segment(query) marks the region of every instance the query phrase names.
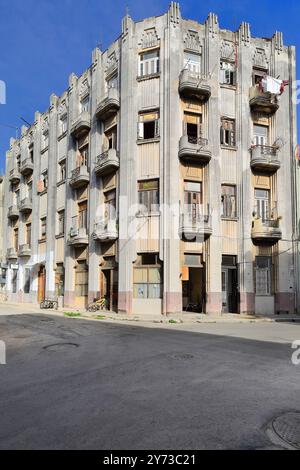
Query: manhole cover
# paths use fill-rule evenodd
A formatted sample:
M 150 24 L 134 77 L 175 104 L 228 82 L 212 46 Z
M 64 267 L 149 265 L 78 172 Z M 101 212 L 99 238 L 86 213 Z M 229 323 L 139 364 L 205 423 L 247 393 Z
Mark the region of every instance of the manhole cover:
M 273 443 L 278 444 L 286 448 L 291 449 L 296 449 L 300 450 L 300 412 L 287 412 L 273 419 L 266 429 L 267 434 Z
M 66 350 L 67 349 L 78 348 L 79 346 L 79 344 L 73 343 L 57 343 L 59 344 L 54 344 L 46 346 L 42 349 L 53 352 L 62 352 Z
M 171 356 L 173 359 L 180 360 L 189 360 L 194 358 L 194 356 L 190 354 L 184 353 L 180 354 L 180 353 L 178 354 L 174 354 Z

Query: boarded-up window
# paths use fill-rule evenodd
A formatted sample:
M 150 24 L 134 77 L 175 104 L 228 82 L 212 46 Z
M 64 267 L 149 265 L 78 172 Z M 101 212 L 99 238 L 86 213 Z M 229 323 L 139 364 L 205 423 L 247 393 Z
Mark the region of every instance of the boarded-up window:
M 158 263 L 156 254 L 151 255 L 151 253 L 147 259 L 142 255 L 139 260 L 139 262 L 134 269 L 134 298 L 143 299 L 158 298 L 162 298 L 162 268 L 161 264 L 153 264 L 152 261 L 157 260 L 154 262 Z M 150 262 L 151 264 L 144 264 Z
M 271 281 L 271 257 L 265 256 L 256 257 L 255 278 L 256 276 L 256 295 L 271 295 L 272 288 L 271 287 L 272 282 Z

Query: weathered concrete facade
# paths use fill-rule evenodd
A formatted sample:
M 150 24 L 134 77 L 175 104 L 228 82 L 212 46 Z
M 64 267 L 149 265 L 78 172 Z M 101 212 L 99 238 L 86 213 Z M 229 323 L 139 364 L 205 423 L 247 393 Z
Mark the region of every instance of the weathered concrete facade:
M 218 314 L 222 312 L 252 313 L 293 312 L 297 309 L 298 269 L 298 235 L 296 201 L 296 187 L 298 176 L 294 154 L 296 143 L 296 96 L 292 84 L 295 80 L 295 48 L 283 46 L 282 34 L 277 31 L 271 39 L 252 38 L 249 24 L 243 23 L 236 32 L 221 29 L 216 15 L 210 14 L 204 24 L 182 19 L 178 3 L 172 3 L 166 14 L 135 23 L 128 15 L 123 20 L 121 36 L 106 51 L 94 50 L 91 67 L 80 77 L 71 74 L 68 89 L 61 97 L 51 96 L 49 109 L 43 115 L 37 112 L 31 129 L 23 128 L 20 140 L 12 139 L 7 156 L 7 180 L 5 198 L 9 224 L 4 239 L 8 265 L 7 290 L 9 299 L 30 302 L 56 297 L 67 307 L 83 307 L 95 298 L 105 296 L 108 308 L 127 313 L 142 312 L 172 313 L 187 310 Z M 290 82 L 280 97 L 263 92 L 255 85 L 260 76 L 279 77 Z

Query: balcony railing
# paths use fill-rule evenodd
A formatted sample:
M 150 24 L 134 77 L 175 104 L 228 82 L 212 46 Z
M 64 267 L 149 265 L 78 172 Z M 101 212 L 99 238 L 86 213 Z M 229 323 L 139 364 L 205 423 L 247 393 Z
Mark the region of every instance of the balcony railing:
M 91 118 L 89 112 L 84 111 L 80 114 L 78 118 L 74 121 L 73 122 L 71 126 L 71 135 L 72 135 L 76 138 L 78 138 L 82 133 L 90 131 L 91 127 Z
M 19 246 L 18 255 L 20 257 L 30 257 L 31 255 L 31 248 L 30 244 L 24 244 Z
M 16 167 L 11 170 L 10 169 L 9 176 L 9 181 L 12 183 L 17 183 L 19 182 L 21 177 L 19 168 L 17 167 Z
M 116 149 L 109 149 L 97 157 L 97 161 L 95 169 L 96 174 L 102 176 L 106 175 L 115 171 L 119 168 L 120 163 L 119 162 L 119 154 Z
M 81 216 L 76 216 L 72 218 L 72 222 L 68 237 L 68 244 L 74 246 L 79 247 L 88 245 L 87 222 L 87 214 L 86 212 L 79 215 Z
M 274 146 L 258 145 L 251 147 L 251 168 L 254 170 L 260 170 L 272 173 L 276 172 L 281 166 L 280 161 L 278 157 L 278 148 Z
M 197 162 L 202 163 L 208 163 L 211 159 L 211 151 L 208 146 L 209 143 L 207 138 L 188 135 L 185 135 L 181 137 L 179 144 L 179 158 L 184 160 Z
M 192 240 L 196 238 L 204 240 L 208 238 L 212 233 L 211 221 L 211 217 L 209 214 L 209 206 L 206 215 L 200 212 L 194 213 L 186 210 L 182 213 L 180 215 L 179 232 L 181 237 Z
M 8 218 L 12 220 L 19 218 L 19 205 L 17 204 L 13 204 L 13 205 L 9 207 L 8 212 Z
M 28 175 L 32 173 L 34 168 L 34 164 L 31 158 L 26 158 L 26 159 L 22 161 L 20 171 L 23 175 Z
M 112 241 L 117 240 L 118 236 L 118 224 L 116 219 L 112 220 L 103 220 L 95 224 L 93 235 L 93 239 L 95 240 L 104 241 Z
M 78 188 L 84 186 L 86 186 L 89 182 L 89 171 L 86 165 L 81 165 L 73 170 L 71 174 L 70 185 L 74 188 Z
M 256 244 L 262 244 L 273 245 L 277 243 L 282 237 L 282 232 L 280 226 L 280 218 L 268 219 L 256 218 L 252 223 L 252 231 L 251 233 L 253 242 Z
M 32 202 L 31 198 L 28 197 L 24 199 L 20 202 L 20 204 L 19 208 L 20 212 L 25 213 L 30 213 L 32 210 Z
M 258 86 L 250 87 L 250 102 L 249 100 L 250 107 L 253 112 L 262 113 L 271 115 L 275 113 L 279 108 L 278 100 L 276 96 L 268 92 L 263 92 Z
M 101 120 L 105 120 L 119 111 L 120 107 L 120 100 L 119 93 L 118 89 L 113 87 L 114 88 L 109 88 L 108 92 L 107 97 L 102 100 L 98 105 L 96 109 L 96 114 L 97 118 Z
M 179 79 L 179 92 L 183 97 L 190 98 L 195 98 L 203 102 L 207 101 L 211 95 L 211 88 L 206 78 L 200 74 L 195 73 L 190 71 L 189 69 L 186 69 L 181 72 Z

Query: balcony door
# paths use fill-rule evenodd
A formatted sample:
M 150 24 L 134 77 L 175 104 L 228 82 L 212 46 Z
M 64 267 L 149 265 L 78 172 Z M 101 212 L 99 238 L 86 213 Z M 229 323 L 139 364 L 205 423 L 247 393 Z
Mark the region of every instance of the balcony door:
M 197 75 L 201 75 L 201 55 L 194 53 L 185 52 L 184 55 L 184 69 L 188 69 L 191 72 Z
M 261 219 L 262 219 L 263 222 L 269 219 L 270 197 L 270 191 L 268 190 L 259 189 L 255 189 L 256 212 L 256 216 Z
M 264 126 L 256 125 L 254 125 L 254 135 L 253 144 L 258 146 L 267 146 L 268 144 L 268 127 Z
M 202 137 L 202 114 L 186 113 L 184 115 L 184 130 L 183 128 L 184 135 L 188 136 L 188 139 L 190 143 L 197 143 L 198 139 Z
M 104 201 L 105 209 L 105 222 L 116 219 L 116 194 L 115 190 L 105 193 L 105 203 Z
M 78 204 L 78 228 L 87 228 L 87 201 L 81 202 L 83 203 Z
M 202 213 L 203 196 L 202 193 L 202 182 L 193 182 L 185 181 L 185 185 L 184 200 L 185 209 L 184 213 L 188 216 L 192 223 L 196 223 Z

